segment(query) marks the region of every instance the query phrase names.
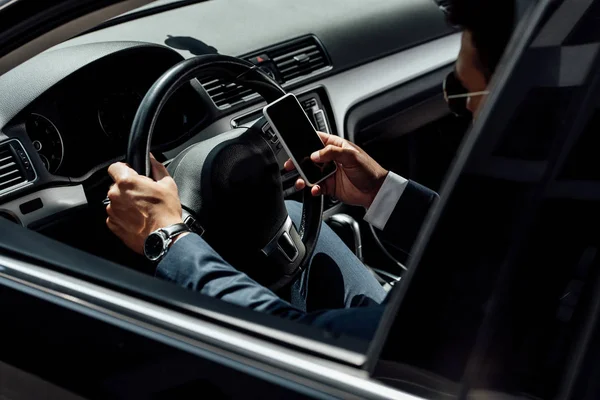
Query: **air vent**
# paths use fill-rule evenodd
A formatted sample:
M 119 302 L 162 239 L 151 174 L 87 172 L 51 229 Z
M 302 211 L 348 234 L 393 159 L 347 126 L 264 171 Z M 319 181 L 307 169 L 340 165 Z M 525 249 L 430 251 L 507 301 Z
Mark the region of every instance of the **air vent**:
M 0 194 L 24 185 L 26 183 L 35 179 L 35 173 L 29 159 L 25 153 L 21 145 L 18 141 L 14 140 L 0 146 Z
M 4 146 L 0 147 L 0 193 L 6 190 L 22 184 L 27 181 L 27 178 L 19 166 L 18 161 L 9 144 Z
M 288 83 L 307 76 L 319 71 L 323 71 L 331 65 L 323 48 L 314 36 L 307 37 L 269 48 L 241 57 L 258 66 L 281 84 Z M 230 83 L 219 79 L 208 77 L 199 81 L 217 106 L 222 109 L 228 108 L 245 102 L 259 95 L 234 83 Z
M 239 85 L 218 79 L 212 78 L 205 78 L 200 81 L 202 85 L 214 102 L 219 108 L 228 108 L 230 107 L 246 101 L 251 97 L 256 95 L 252 90 L 243 88 Z
M 324 50 L 314 37 L 308 37 L 273 50 L 268 53 L 276 68 L 283 82 L 286 82 L 303 77 L 330 66 Z

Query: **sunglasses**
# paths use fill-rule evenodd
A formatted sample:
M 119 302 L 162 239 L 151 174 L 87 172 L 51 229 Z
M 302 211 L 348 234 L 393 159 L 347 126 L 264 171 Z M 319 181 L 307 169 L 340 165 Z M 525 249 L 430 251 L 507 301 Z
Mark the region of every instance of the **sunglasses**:
M 480 96 L 489 94 L 489 91 L 470 92 L 462 85 L 454 70 L 445 77 L 443 84 L 443 89 L 444 97 L 452 113 L 458 116 L 470 117 L 471 113 L 467 107 L 467 101 L 469 97 Z

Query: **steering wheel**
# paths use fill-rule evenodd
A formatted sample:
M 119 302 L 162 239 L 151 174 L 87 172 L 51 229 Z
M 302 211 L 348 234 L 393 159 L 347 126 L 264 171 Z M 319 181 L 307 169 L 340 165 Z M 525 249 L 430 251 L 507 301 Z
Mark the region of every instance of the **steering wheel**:
M 278 290 L 293 282 L 308 265 L 315 248 L 320 231 L 323 208 L 323 197 L 312 197 L 309 187 L 303 191 L 303 212 L 300 226 L 296 229 L 287 212 L 284 201 L 280 167 L 275 156 L 275 145 L 263 135 L 267 122 L 262 118 L 248 128 L 238 128 L 193 145 L 181 152 L 168 166 L 168 170 L 177 184 L 186 224 L 205 239 L 225 260 L 271 290 Z M 134 118 L 128 144 L 127 163 L 140 174 L 151 177 L 149 150 L 156 121 L 163 107 L 174 92 L 192 79 L 208 76 L 239 84 L 258 93 L 269 103 L 284 95 L 285 91 L 272 79 L 252 64 L 237 58 L 217 54 L 196 57 L 182 61 L 165 72 L 152 86 L 143 99 Z

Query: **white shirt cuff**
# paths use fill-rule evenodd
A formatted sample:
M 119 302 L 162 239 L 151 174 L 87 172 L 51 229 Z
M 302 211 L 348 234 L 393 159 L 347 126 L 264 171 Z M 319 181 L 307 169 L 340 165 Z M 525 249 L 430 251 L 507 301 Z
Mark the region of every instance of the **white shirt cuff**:
M 408 183 L 408 180 L 392 172 L 389 172 L 384 182 L 367 212 L 364 218 L 364 220 L 373 226 L 381 230 L 384 229 L 391 215 L 402 195 Z

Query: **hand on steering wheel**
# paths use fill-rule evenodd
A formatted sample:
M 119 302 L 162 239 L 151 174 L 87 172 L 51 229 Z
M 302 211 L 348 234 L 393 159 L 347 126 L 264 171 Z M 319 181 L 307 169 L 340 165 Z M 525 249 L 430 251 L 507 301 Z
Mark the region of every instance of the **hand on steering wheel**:
M 151 166 L 153 179 L 140 175 L 126 164 L 119 162 L 112 164 L 107 170 L 114 183 L 107 194 L 110 202 L 106 209 L 108 215 L 106 222 L 109 229 L 127 245 L 130 249 L 139 254 L 143 254 L 144 242 L 150 233 L 158 229 L 182 222 L 182 210 L 176 184 L 163 165 L 151 156 Z

